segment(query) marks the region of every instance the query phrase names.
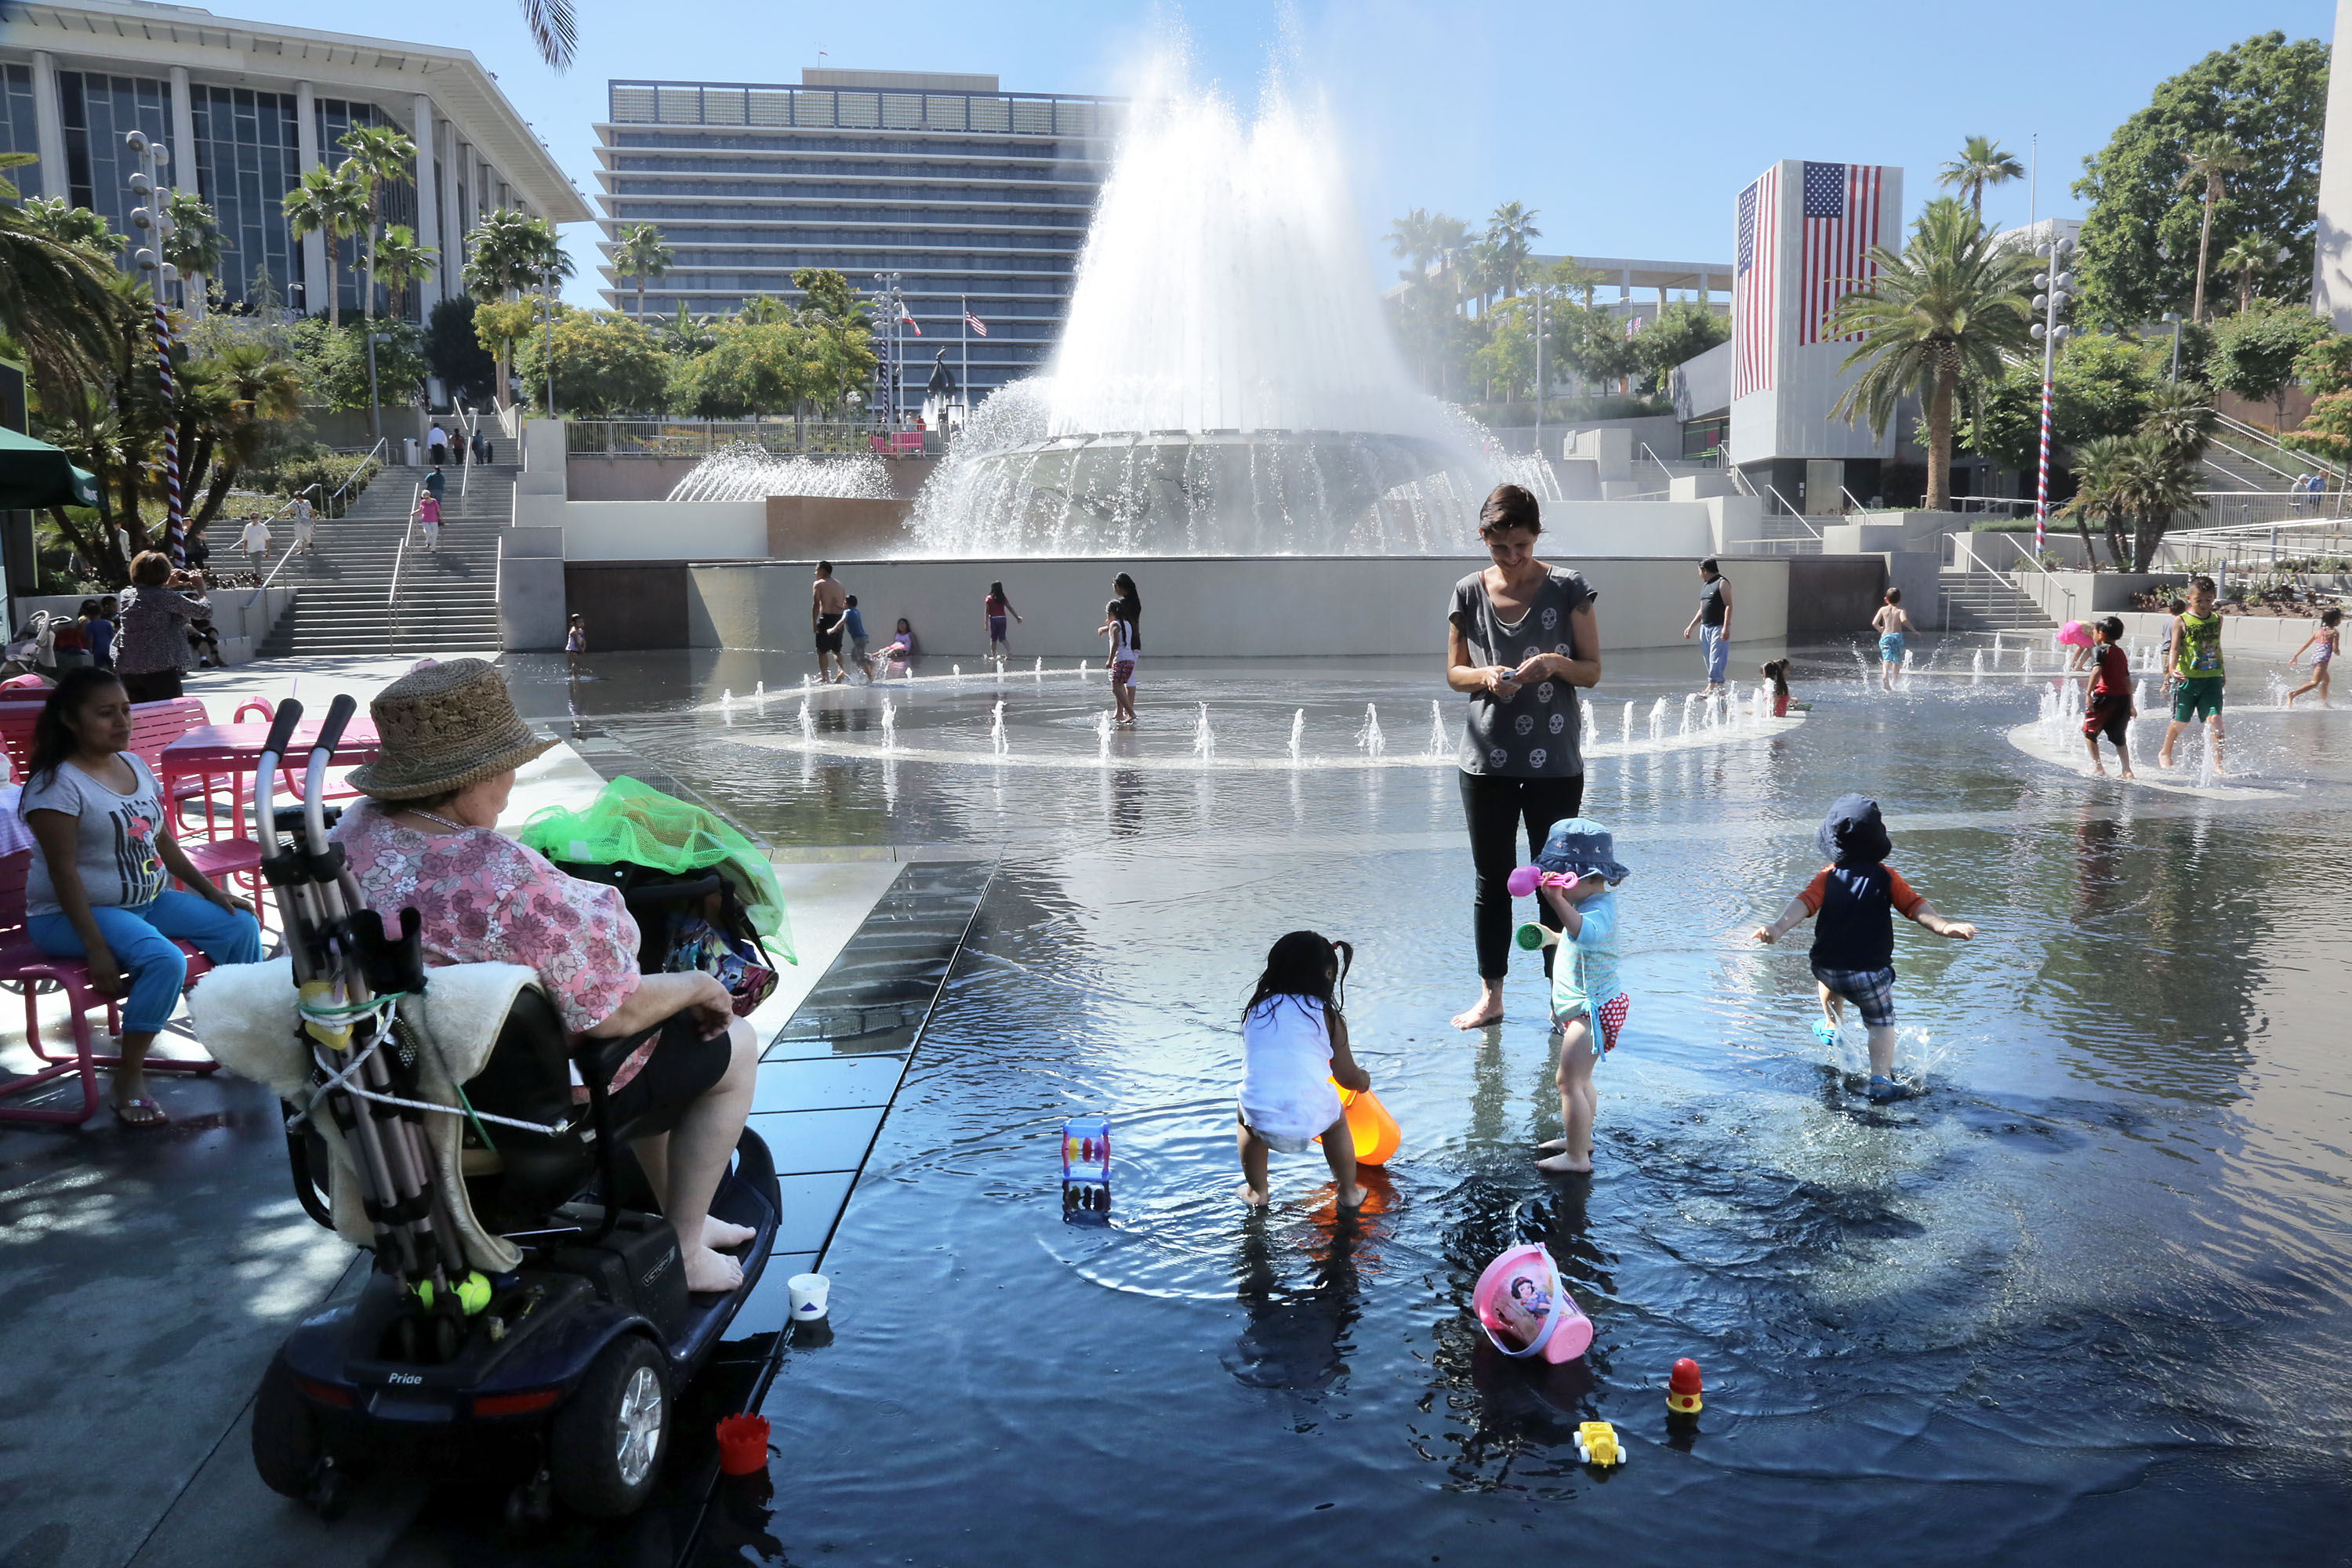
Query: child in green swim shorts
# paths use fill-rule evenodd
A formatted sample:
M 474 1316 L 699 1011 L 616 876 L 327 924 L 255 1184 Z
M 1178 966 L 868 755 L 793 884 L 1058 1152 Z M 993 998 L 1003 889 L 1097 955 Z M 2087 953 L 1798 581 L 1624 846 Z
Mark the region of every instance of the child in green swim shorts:
M 2207 724 L 2214 772 L 2221 772 L 2223 690 L 2226 683 L 2221 644 L 2222 619 L 2216 606 L 2216 585 L 2212 578 L 2200 574 L 2191 581 L 2188 609 L 2175 623 L 2169 671 L 2175 681 L 2172 715 L 2159 749 L 2159 766 L 2171 768 L 2176 741 L 2184 730 L 2201 718 Z

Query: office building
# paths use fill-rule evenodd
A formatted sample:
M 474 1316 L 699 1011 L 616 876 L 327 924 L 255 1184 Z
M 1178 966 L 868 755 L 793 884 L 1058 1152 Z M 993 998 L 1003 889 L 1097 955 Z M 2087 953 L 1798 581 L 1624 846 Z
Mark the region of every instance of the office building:
M 166 174 L 174 189 L 197 193 L 221 220 L 226 252 L 214 288 L 229 301 L 277 300 L 297 310 L 325 310 L 326 247 L 319 234 L 293 241 L 280 203 L 308 168 L 341 161 L 337 139 L 354 124 L 393 124 L 425 149 L 412 179 L 387 187 L 382 196 L 389 220 L 409 224 L 442 260 L 431 277 L 407 291 L 406 314 L 418 318 L 446 294 L 461 291 L 462 237 L 485 212 L 504 206 L 560 222 L 585 220 L 591 214 L 548 150 L 471 54 L 458 48 L 230 20 L 195 7 L 126 0 L 12 0 L 0 16 L 0 150 L 36 154 L 38 162 L 9 172 L 25 195 L 58 196 L 103 215 L 117 232 L 130 233 L 126 133 L 139 129 L 171 153 Z M 344 311 L 358 308 L 362 279 L 356 242 L 339 245 L 337 285 Z
M 676 261 L 645 288 L 646 314 L 724 315 L 760 294 L 792 298 L 794 269 L 833 268 L 867 295 L 880 291 L 875 274 L 894 272 L 919 336 L 904 336 L 908 405 L 918 401 L 933 356 L 943 348 L 957 373 L 968 353 L 971 401 L 1041 366 L 1057 339 L 1108 159 L 1118 101 L 1097 97 L 1001 91 L 994 76 L 808 68 L 797 86 L 611 80 L 608 121 L 597 129 L 606 300 L 618 310 L 636 310 L 635 279 L 616 275 L 608 258 L 623 229 L 647 223 L 659 228 Z M 987 332 L 967 338 L 961 317 L 967 304 Z

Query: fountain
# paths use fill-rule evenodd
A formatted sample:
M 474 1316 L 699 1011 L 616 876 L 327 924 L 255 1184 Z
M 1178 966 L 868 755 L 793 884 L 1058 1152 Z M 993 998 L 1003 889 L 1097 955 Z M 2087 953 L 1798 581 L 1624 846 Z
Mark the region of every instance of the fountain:
M 1434 758 L 1445 757 L 1452 749 L 1440 702 L 1433 698 L 1431 703 L 1432 723 L 1426 755 Z
M 2276 670 L 2268 672 L 2266 679 L 2266 705 L 2273 707 L 2284 707 L 2285 694 L 2289 689 L 2288 684 Z
M 720 709 L 722 715 L 731 721 L 732 694 L 730 689 L 723 689 L 720 703 Z
M 2222 775 L 2217 760 L 2211 730 L 2202 731 L 2198 781 L 2200 788 L 2212 788 Z
M 1097 739 L 1097 763 L 1107 765 L 1108 762 L 1110 743 L 1113 731 L 1113 720 L 1108 710 L 1097 711 L 1095 727 Z
M 1009 754 L 1009 740 L 1004 724 L 1003 701 L 1000 699 L 993 704 L 991 731 L 991 748 L 993 754 L 1001 758 Z
M 1977 649 L 1972 656 L 1971 677 L 1972 682 L 1981 682 L 1984 671 L 1984 650 Z
M 667 499 L 675 502 L 759 500 L 770 496 L 804 496 L 886 500 L 893 494 L 883 459 L 875 457 L 842 458 L 777 457 L 755 441 L 735 441 L 716 448 L 673 487 Z
M 1630 746 L 1632 741 L 1636 704 L 1629 700 L 1623 706 L 1621 726 L 1621 744 Z
M 886 695 L 883 703 L 880 722 L 883 739 L 883 748 L 887 753 L 896 750 L 896 719 L 895 707 L 891 699 Z
M 798 717 L 799 726 L 803 742 L 813 744 L 815 739 L 814 723 L 808 699 L 804 696 L 800 704 Z
M 1213 737 L 1207 704 L 1202 701 L 1199 705 L 1195 734 L 1192 748 L 1192 752 L 1205 767 L 1213 761 Z
M 1993 647 L 1994 666 L 1997 670 L 2004 650 L 2002 632 L 1996 629 Z
M 754 701 L 760 710 L 763 711 L 766 696 L 764 681 L 761 680 L 755 683 Z
M 1648 717 L 1648 738 L 1654 742 L 1663 738 L 1668 706 L 1666 698 L 1662 697 L 1654 700 Z
M 1035 661 L 1034 673 L 1034 679 L 1041 681 L 1045 673 L 1045 660 L 1041 655 Z
M 960 680 L 961 677 L 961 668 L 960 664 L 956 665 L 951 665 L 951 678 Z
M 2034 650 L 2029 643 L 2021 651 L 2021 673 L 2023 678 L 2030 679 L 2033 674 Z
M 1475 426 L 1417 390 L 1394 347 L 1369 267 L 1341 153 L 1348 142 L 1319 109 L 1272 91 L 1248 123 L 1222 98 L 1173 79 L 1139 94 L 1094 214 L 1060 342 L 1046 372 L 1003 388 L 976 409 L 949 458 L 919 496 L 910 522 L 915 555 L 1413 553 L 1449 550 L 1472 533 L 1478 500 L 1499 479 L 1517 479 L 1548 500 L 1561 498 L 1549 464 L 1499 454 Z
M 1598 743 L 1597 722 L 1594 707 L 1590 701 L 1575 699 L 1571 700 L 1577 700 L 1581 717 L 1580 743 L 1588 751 Z
M 1678 735 L 1686 736 L 1691 732 L 1694 707 L 1699 700 L 1698 693 L 1685 694 L 1682 709 Z
M 1356 735 L 1357 745 L 1366 757 L 1377 763 L 1385 753 L 1385 741 L 1379 721 L 1375 705 L 1368 703 L 1365 720 Z
M 1305 714 L 1303 708 L 1296 710 L 1290 731 L 1288 748 L 1289 757 L 1294 767 L 1298 766 L 1302 759 L 1303 735 L 1305 725 Z

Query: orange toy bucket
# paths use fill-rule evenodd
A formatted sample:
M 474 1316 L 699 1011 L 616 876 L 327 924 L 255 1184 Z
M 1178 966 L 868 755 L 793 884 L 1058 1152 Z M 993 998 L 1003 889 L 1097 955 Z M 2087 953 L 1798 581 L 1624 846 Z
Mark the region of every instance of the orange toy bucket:
M 1352 1140 L 1356 1160 L 1360 1164 L 1381 1166 L 1395 1153 L 1401 1142 L 1401 1128 L 1372 1091 L 1353 1091 L 1335 1084 Z

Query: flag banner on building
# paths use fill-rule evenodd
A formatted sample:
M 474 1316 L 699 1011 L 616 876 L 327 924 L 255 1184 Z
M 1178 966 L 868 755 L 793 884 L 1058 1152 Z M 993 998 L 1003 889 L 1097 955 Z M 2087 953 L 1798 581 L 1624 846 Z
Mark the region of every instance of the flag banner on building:
M 975 334 L 983 337 L 988 336 L 988 329 L 976 314 L 967 308 L 964 316 L 965 322 Z
M 1884 181 L 1882 166 L 1810 163 L 1802 164 L 1802 228 L 1799 260 L 1796 342 L 1800 344 L 1860 339 L 1858 332 L 1832 338 L 1823 324 L 1845 295 L 1869 287 L 1876 272 L 1866 253 L 1877 241 Z
M 1772 389 L 1776 321 L 1775 246 L 1779 169 L 1776 164 L 1738 195 L 1737 210 L 1733 312 L 1735 338 L 1732 396 L 1736 398 Z

